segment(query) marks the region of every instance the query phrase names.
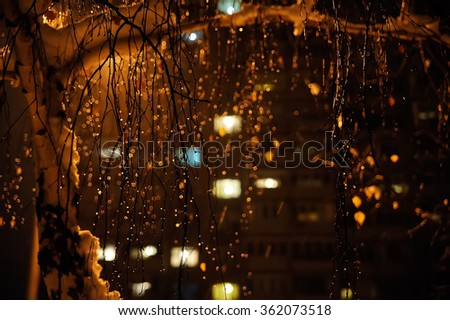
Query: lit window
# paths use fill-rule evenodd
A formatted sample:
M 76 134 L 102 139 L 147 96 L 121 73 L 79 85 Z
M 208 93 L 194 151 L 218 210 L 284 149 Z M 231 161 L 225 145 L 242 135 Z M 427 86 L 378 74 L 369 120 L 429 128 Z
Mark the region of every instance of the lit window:
M 152 286 L 150 282 L 144 282 L 140 283 L 130 283 L 130 287 L 132 292 L 132 295 L 136 297 L 141 297 L 145 295 L 146 291 L 151 289 Z
M 263 179 L 258 179 L 255 181 L 255 185 L 257 188 L 266 189 L 275 189 L 280 187 L 281 185 L 281 181 L 277 179 L 269 178 L 261 178 Z
M 352 289 L 348 288 L 343 288 L 342 290 L 341 288 L 340 294 L 340 298 L 343 299 L 352 299 L 353 295 L 353 293 Z
M 239 132 L 240 129 L 242 124 L 242 120 L 240 116 L 234 115 L 226 115 L 222 116 L 216 116 L 214 120 L 214 129 L 220 136 L 224 136 L 226 134 L 231 134 Z
M 172 248 L 171 253 L 170 265 L 175 268 L 180 267 L 180 265 L 184 267 L 193 267 L 197 265 L 198 263 L 199 258 L 199 254 L 197 250 L 191 247 L 176 247 Z
M 175 155 L 175 164 L 182 167 L 190 167 L 199 168 L 201 164 L 201 148 L 197 147 L 192 147 L 192 146 L 188 148 L 178 148 Z
M 318 222 L 320 219 L 319 213 L 314 211 L 310 211 L 312 212 L 303 212 L 298 214 L 297 217 L 299 222 Z
M 112 245 L 108 245 L 104 248 L 100 248 L 98 251 L 98 256 L 99 260 L 112 261 L 114 261 L 116 254 L 116 250 L 114 246 Z
M 430 111 L 426 112 L 420 112 L 418 113 L 418 117 L 420 120 L 424 120 L 433 119 L 437 117 L 437 113 L 433 111 Z
M 154 246 L 150 245 L 145 247 L 144 247 L 142 251 L 144 259 L 145 258 L 155 256 L 157 253 L 157 248 Z
M 223 199 L 231 199 L 240 197 L 241 193 L 241 184 L 240 180 L 236 179 L 220 179 L 215 182 L 213 190 L 213 194 L 218 198 Z
M 130 251 L 130 257 L 134 259 L 140 258 L 145 259 L 155 256 L 157 253 L 157 249 L 156 247 L 152 245 L 150 245 L 143 247 L 141 250 L 137 248 L 132 248 Z
M 218 283 L 213 285 L 212 290 L 212 298 L 215 300 L 235 300 L 239 299 L 240 293 L 240 289 L 238 284 L 226 282 L 224 283 Z
M 217 8 L 219 12 L 229 14 L 227 15 L 231 15 L 240 11 L 241 7 L 241 2 L 238 0 L 219 0 L 218 3 Z

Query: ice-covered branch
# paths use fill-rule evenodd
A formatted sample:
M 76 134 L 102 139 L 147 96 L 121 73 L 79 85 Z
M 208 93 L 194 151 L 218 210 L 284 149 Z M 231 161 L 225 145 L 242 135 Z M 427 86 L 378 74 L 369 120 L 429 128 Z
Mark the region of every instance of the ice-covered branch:
M 289 6 L 269 5 L 243 5 L 241 10 L 231 15 L 222 14 L 207 20 L 183 25 L 183 31 L 190 32 L 210 26 L 217 27 L 241 27 L 249 25 L 274 21 L 279 22 L 289 23 L 294 25 L 294 35 L 300 35 L 305 27 L 315 27 L 319 26 L 331 29 L 334 27 L 336 20 L 332 17 L 320 13 L 314 9 L 314 1 L 308 0 L 299 4 L 294 4 Z M 413 14 L 403 11 L 399 17 L 395 18 L 392 17 L 388 18 L 385 24 L 375 24 L 370 26 L 370 34 L 373 35 L 405 39 L 406 40 L 418 40 L 433 39 L 450 47 L 450 36 L 439 31 L 439 19 L 433 18 L 429 16 Z M 361 34 L 365 32 L 366 28 L 365 24 L 351 23 L 338 18 L 338 23 L 346 28 L 344 30 L 350 34 Z
M 294 4 L 289 6 L 275 5 L 258 5 L 244 4 L 239 12 L 230 15 L 228 14 L 222 14 L 204 21 L 184 24 L 182 28 L 184 32 L 189 32 L 210 26 L 217 27 L 241 27 L 260 23 L 275 22 L 282 22 L 289 23 L 294 25 L 294 35 L 300 35 L 307 23 L 322 21 L 326 18 L 318 12 L 313 10 L 314 1 L 308 0 L 298 4 Z
M 371 24 L 367 30 L 364 23 L 353 23 L 323 14 L 314 8 L 315 0 L 307 0 L 291 5 L 256 5 L 244 4 L 241 10 L 231 15 L 222 14 L 199 21 L 182 23 L 181 30 L 186 33 L 211 27 L 218 27 L 233 28 L 270 22 L 281 22 L 294 25 L 294 35 L 301 35 L 305 28 L 313 28 L 318 27 L 331 30 L 337 25 L 341 26 L 340 30 L 354 35 L 363 34 L 368 30 L 370 36 L 390 37 L 413 41 L 431 39 L 450 47 L 450 36 L 439 31 L 439 19 L 409 12 L 406 6 L 402 5 L 402 14 L 397 17 L 390 17 L 386 19 L 386 23 Z M 136 41 L 145 37 L 164 36 L 169 24 L 162 24 L 165 9 L 161 2 L 152 5 L 151 10 L 140 10 L 144 4 L 138 1 L 128 6 L 116 6 L 109 4 L 102 10 L 93 11 L 92 15 L 80 16 L 75 19 L 68 16 L 57 27 L 51 23 L 41 25 L 42 39 L 45 49 L 48 63 L 59 70 L 81 58 L 78 53 L 80 44 L 73 39 L 81 39 L 95 31 L 95 19 L 104 19 L 108 16 L 116 22 L 111 25 L 111 33 L 114 37 L 115 50 L 125 55 L 132 53 L 128 44 L 130 31 Z M 83 45 L 83 66 L 88 67 L 94 67 L 109 56 L 110 52 L 104 41 L 104 37 L 88 37 L 88 42 Z M 136 21 L 146 21 L 146 26 L 139 26 Z M 40 20 L 45 22 L 45 13 Z M 8 75 L 12 72 L 10 67 Z M 171 19 L 174 24 L 176 19 Z

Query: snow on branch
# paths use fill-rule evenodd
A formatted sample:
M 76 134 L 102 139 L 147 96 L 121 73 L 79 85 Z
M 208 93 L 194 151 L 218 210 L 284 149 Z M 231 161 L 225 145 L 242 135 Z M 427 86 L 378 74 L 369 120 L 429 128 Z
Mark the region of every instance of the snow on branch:
M 294 24 L 294 34 L 299 35 L 302 33 L 305 25 L 308 21 L 320 21 L 324 19 L 317 11 L 313 11 L 313 1 L 309 0 L 300 4 L 294 4 L 289 6 L 275 5 L 258 5 L 244 4 L 239 12 L 237 12 L 231 15 L 225 14 L 221 14 L 205 21 L 186 24 L 181 27 L 184 32 L 189 32 L 209 26 L 218 27 L 227 27 L 231 28 L 236 27 L 241 27 L 258 23 L 275 22 L 282 22 Z
M 190 32 L 210 26 L 215 27 L 227 27 L 231 28 L 268 22 L 280 22 L 289 23 L 294 25 L 294 35 L 300 35 L 303 31 L 305 27 L 319 27 L 333 28 L 336 22 L 340 25 L 345 27 L 345 31 L 350 34 L 363 34 L 366 29 L 366 24 L 350 23 L 342 19 L 337 20 L 333 17 L 322 14 L 314 9 L 314 1 L 310 0 L 304 2 L 288 6 L 274 5 L 256 5 L 244 4 L 241 10 L 231 15 L 223 14 L 214 17 L 207 20 L 194 23 L 189 23 L 182 26 L 183 32 Z M 397 18 L 389 17 L 384 24 L 375 24 L 370 26 L 369 31 L 370 35 L 374 35 L 397 38 L 414 41 L 415 40 L 424 40 L 428 38 L 445 44 L 450 47 L 450 35 L 441 33 L 439 29 L 439 20 L 428 16 L 415 14 L 404 12 Z
M 136 41 L 149 41 L 156 36 L 160 37 L 169 32 L 170 24 L 175 25 L 177 21 L 176 17 L 171 17 L 169 23 L 162 23 L 165 9 L 161 2 L 153 3 L 150 10 L 142 10 L 141 6 L 150 6 L 142 1 L 136 1 L 126 6 L 117 6 L 110 3 L 106 4 L 104 8 L 87 15 L 78 17 L 57 23 L 45 22 L 43 14 L 41 24 L 42 40 L 46 49 L 47 62 L 58 70 L 70 65 L 79 57 L 79 43 L 73 39 L 87 39 L 83 52 L 83 63 L 85 67 L 97 65 L 111 54 L 108 47 L 104 45 L 104 37 L 88 37 L 98 28 L 98 24 L 92 22 L 96 20 L 102 21 L 108 17 L 118 23 L 113 23 L 111 32 L 114 36 L 115 50 L 124 54 L 133 54 L 128 43 L 131 33 Z M 315 0 L 302 0 L 298 4 L 288 5 L 259 5 L 243 4 L 240 11 L 230 14 L 220 14 L 201 21 L 180 23 L 182 32 L 187 33 L 212 27 L 234 28 L 271 22 L 291 23 L 294 27 L 294 34 L 300 36 L 306 28 L 318 28 L 332 30 L 339 26 L 339 30 L 354 35 L 365 34 L 367 29 L 369 36 L 382 37 L 391 37 L 411 41 L 419 41 L 430 39 L 450 47 L 450 36 L 439 31 L 439 19 L 428 16 L 415 14 L 408 11 L 406 6 L 402 6 L 402 14 L 398 17 L 388 17 L 385 23 L 372 24 L 366 29 L 366 25 L 362 23 L 352 23 L 342 19 L 336 19 L 332 16 L 323 14 L 315 9 Z M 146 21 L 146 27 L 139 25 L 137 21 Z M 15 64 L 12 60 L 10 66 Z M 14 71 L 10 68 L 9 73 Z

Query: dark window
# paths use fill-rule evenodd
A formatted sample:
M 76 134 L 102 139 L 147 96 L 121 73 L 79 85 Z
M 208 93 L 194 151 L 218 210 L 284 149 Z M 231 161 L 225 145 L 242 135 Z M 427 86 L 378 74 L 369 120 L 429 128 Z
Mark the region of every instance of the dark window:
M 305 294 L 309 295 L 316 294 L 314 295 L 326 294 L 327 291 L 325 279 L 321 277 L 309 276 L 308 277 L 304 276 L 296 276 L 293 283 L 294 291 L 298 294 Z
M 251 241 L 249 244 L 248 242 L 248 254 L 253 254 L 254 252 L 254 245 Z
M 258 248 L 258 254 L 260 255 L 264 255 L 265 253 L 265 244 L 263 243 L 259 243 Z
M 366 245 L 359 249 L 359 253 L 360 259 L 364 262 L 372 262 L 374 258 L 374 253 L 373 248 L 370 247 Z
M 286 253 L 286 245 L 285 243 L 281 243 L 280 246 L 280 253 L 281 255 L 285 255 Z

